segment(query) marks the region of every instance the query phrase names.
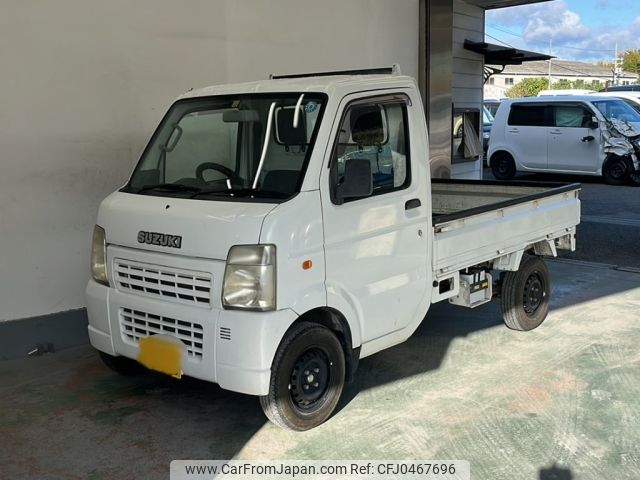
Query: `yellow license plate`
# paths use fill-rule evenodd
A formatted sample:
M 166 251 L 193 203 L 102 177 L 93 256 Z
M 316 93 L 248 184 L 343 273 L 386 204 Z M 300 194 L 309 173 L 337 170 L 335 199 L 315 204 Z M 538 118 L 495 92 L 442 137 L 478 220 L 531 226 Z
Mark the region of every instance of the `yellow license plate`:
M 148 368 L 180 379 L 182 374 L 181 364 L 182 350 L 180 342 L 177 340 L 173 341 L 169 339 L 157 336 L 140 338 L 138 360 L 141 364 Z

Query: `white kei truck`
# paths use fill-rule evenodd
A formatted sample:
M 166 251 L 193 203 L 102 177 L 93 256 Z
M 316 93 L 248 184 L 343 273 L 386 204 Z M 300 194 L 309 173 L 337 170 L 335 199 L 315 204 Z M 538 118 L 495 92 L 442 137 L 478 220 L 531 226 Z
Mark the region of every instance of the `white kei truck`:
M 575 230 L 580 221 L 579 184 L 512 183 L 440 180 L 430 178 L 428 137 L 423 104 L 415 81 L 409 77 L 374 70 L 277 76 L 260 82 L 210 87 L 189 91 L 175 101 L 154 133 L 127 184 L 101 202 L 92 242 L 91 277 L 86 290 L 90 340 L 106 364 L 120 374 L 132 374 L 144 367 L 178 377 L 185 375 L 216 383 L 224 389 L 258 396 L 265 415 L 278 426 L 301 432 L 319 425 L 332 415 L 346 382 L 353 378 L 359 360 L 407 340 L 423 320 L 431 304 L 442 301 L 473 308 L 500 296 L 504 323 L 511 329 L 525 331 L 539 327 L 549 312 L 550 278 L 542 256 L 556 256 L 558 249 L 575 250 Z

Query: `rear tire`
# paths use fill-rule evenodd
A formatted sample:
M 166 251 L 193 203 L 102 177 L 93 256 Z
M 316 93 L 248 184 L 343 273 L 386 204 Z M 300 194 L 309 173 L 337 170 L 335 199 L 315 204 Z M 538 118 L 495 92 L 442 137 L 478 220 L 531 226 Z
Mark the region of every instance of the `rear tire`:
M 146 369 L 138 362 L 128 358 L 120 356 L 113 356 L 99 350 L 98 352 L 104 364 L 113 371 L 124 376 L 134 376 L 143 373 Z
M 616 186 L 623 185 L 628 181 L 630 173 L 628 163 L 624 158 L 616 156 L 611 156 L 605 163 L 603 167 L 603 179 L 607 184 Z
M 519 270 L 515 272 L 507 272 L 503 279 L 501 294 L 501 303 L 503 319 L 508 328 L 519 331 L 530 331 L 541 325 L 548 315 L 550 295 L 550 280 L 547 266 L 541 258 L 536 256 L 525 256 L 522 260 Z
M 493 176 L 498 180 L 504 181 L 513 179 L 517 172 L 515 162 L 512 156 L 504 151 L 493 155 L 490 164 Z
M 260 403 L 265 414 L 271 422 L 285 429 L 296 431 L 305 431 L 322 424 L 333 412 L 342 393 L 345 377 L 345 356 L 339 340 L 334 333 L 324 326 L 307 322 L 302 322 L 293 326 L 282 341 L 276 353 L 271 370 L 271 377 L 268 395 L 260 396 Z

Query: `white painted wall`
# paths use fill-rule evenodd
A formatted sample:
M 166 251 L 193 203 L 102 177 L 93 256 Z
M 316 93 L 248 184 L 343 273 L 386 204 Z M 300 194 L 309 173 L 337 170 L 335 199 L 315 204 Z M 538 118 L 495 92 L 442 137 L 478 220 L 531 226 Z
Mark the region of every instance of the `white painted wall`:
M 100 199 L 124 183 L 149 135 L 174 97 L 191 87 L 264 78 L 270 73 L 384 66 L 399 62 L 404 73 L 416 76 L 418 52 L 418 0 L 322 0 L 190 0 L 186 3 L 166 0 L 56 0 L 3 0 L 0 18 L 0 166 L 0 321 L 28 317 L 82 307 L 84 287 L 88 277 L 89 241 Z

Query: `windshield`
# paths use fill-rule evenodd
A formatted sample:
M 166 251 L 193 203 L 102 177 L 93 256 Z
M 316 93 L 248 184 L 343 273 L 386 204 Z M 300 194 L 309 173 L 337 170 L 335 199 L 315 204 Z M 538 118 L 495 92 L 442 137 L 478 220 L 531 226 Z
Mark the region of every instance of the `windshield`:
M 290 197 L 299 191 L 325 102 L 325 95 L 307 93 L 303 94 L 251 94 L 234 96 L 197 98 L 178 101 L 171 108 L 153 136 L 124 191 L 152 195 L 216 200 L 225 199 L 251 201 L 256 199 L 281 201 Z
M 494 118 L 492 114 L 489 109 L 485 106 L 483 106 L 483 123 L 484 125 L 488 125 L 493 124 L 494 120 Z
M 596 100 L 592 102 L 605 117 L 608 121 L 615 120 L 625 121 L 631 123 L 640 123 L 640 113 L 623 101 L 618 99 L 608 99 L 604 100 Z
M 640 98 L 636 101 L 630 99 L 624 98 L 621 99 L 635 110 L 640 113 Z

